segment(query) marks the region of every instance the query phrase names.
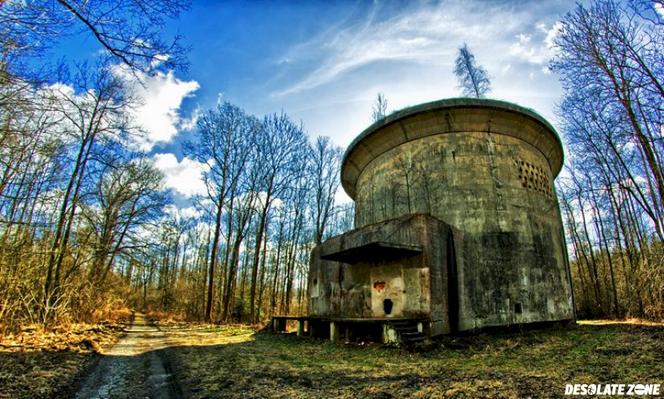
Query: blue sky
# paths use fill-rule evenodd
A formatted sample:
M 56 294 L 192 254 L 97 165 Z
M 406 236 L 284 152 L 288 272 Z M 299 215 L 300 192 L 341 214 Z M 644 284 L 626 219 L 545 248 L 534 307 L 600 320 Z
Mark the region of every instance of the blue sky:
M 170 23 L 164 37 L 179 33 L 190 48 L 188 72 L 168 72 L 148 80 L 146 87 L 138 89 L 146 104 L 136 117 L 147 126 L 149 134 L 142 147 L 154 156 L 158 167 L 166 174 L 167 184 L 182 198 L 201 191 L 200 165 L 182 156 L 181 143 L 190 136 L 197 114 L 214 106 L 221 97 L 258 116 L 283 110 L 296 120 L 301 121 L 312 138 L 318 135 L 329 136 L 343 148 L 370 123 L 371 108 L 378 91 L 386 94 L 389 111 L 420 103 L 460 95 L 452 70 L 457 49 L 465 42 L 490 75 L 493 88 L 488 97 L 508 100 L 534 109 L 555 124 L 554 108 L 562 93 L 557 77 L 546 69 L 553 52 L 551 44 L 562 16 L 574 7 L 574 1 L 542 1 L 373 1 L 195 1 L 192 8 Z M 97 51 L 92 40 L 75 37 L 77 43 L 63 46 L 73 58 L 91 56 Z
M 371 105 L 378 90 L 385 93 L 392 110 L 430 100 L 458 95 L 452 64 L 458 47 L 465 41 L 491 75 L 494 89 L 490 96 L 511 100 L 536 109 L 548 117 L 552 117 L 552 105 L 561 94 L 556 77 L 544 72 L 550 53 L 546 40 L 556 21 L 574 6 L 572 1 L 485 2 L 370 2 L 366 1 L 312 2 L 198 2 L 173 25 L 192 47 L 189 72 L 180 78 L 199 82 L 200 89 L 182 105 L 185 113 L 195 107 L 208 108 L 214 105 L 219 95 L 258 115 L 283 109 L 296 119 L 301 119 L 311 134 L 331 136 L 338 144 L 345 145 L 370 122 Z

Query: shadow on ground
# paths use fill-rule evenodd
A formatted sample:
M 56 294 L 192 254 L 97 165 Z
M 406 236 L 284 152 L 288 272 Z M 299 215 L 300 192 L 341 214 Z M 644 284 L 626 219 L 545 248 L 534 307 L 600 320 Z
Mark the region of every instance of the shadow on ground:
M 156 331 L 134 332 L 141 349 L 134 354 L 100 356 L 95 367 L 90 366 L 86 376 L 64 387 L 54 397 L 71 397 L 78 389 L 79 397 L 262 398 L 400 398 L 404 397 L 425 398 L 551 398 L 564 396 L 565 383 L 664 383 L 664 326 L 585 325 L 568 328 L 443 338 L 417 352 L 371 344 L 343 344 L 279 334 L 256 333 L 243 327 L 182 325 L 163 325 Z M 49 360 L 54 368 L 66 363 L 73 353 L 51 353 Z M 7 361 L 6 354 L 0 352 L 0 362 Z M 29 397 L 40 397 L 38 392 L 33 392 Z M 13 355 L 12 362 L 21 357 Z

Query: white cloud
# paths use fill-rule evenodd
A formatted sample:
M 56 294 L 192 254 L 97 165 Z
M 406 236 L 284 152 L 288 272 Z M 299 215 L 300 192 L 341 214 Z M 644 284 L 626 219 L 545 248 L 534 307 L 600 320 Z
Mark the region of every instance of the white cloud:
M 525 61 L 532 64 L 541 65 L 547 64 L 555 54 L 555 39 L 562 28 L 562 23 L 557 21 L 548 28 L 546 24 L 540 23 L 536 25 L 536 29 L 530 34 L 522 33 L 516 34 L 517 41 L 510 46 L 510 54 Z
M 341 185 L 340 184 L 335 194 L 335 205 L 347 204 L 353 201 L 346 193 Z
M 546 36 L 543 42 L 546 44 L 547 48 L 553 50 L 555 47 L 555 40 L 557 36 L 561 33 L 563 27 L 562 22 L 558 21 L 552 24 L 551 28 L 545 32 Z
M 655 11 L 663 18 L 664 18 L 664 4 L 660 3 L 655 3 L 654 6 Z
M 200 210 L 192 206 L 184 207 L 177 207 L 174 205 L 167 205 L 164 209 L 165 213 L 179 220 L 186 219 L 194 219 L 198 218 L 203 214 Z
M 201 114 L 201 109 L 197 107 L 192 113 L 190 117 L 181 119 L 179 126 L 182 130 L 186 131 L 190 131 L 194 129 Z
M 543 46 L 534 46 L 530 44 L 531 36 L 527 34 L 519 34 L 517 37 L 518 41 L 510 46 L 510 53 L 517 57 L 525 60 L 530 63 L 537 64 L 544 64 L 548 59 L 548 55 L 546 51 L 543 51 Z
M 158 228 L 159 226 L 147 223 L 142 223 L 137 226 L 133 231 L 132 238 L 137 241 L 144 243 L 151 242 L 156 238 L 154 237 L 159 237 Z
M 201 216 L 202 212 L 194 207 L 187 207 L 185 208 L 180 208 L 179 211 L 179 215 L 184 218 L 197 218 Z
M 173 71 L 164 72 L 157 72 L 153 75 L 149 75 L 138 72 L 129 72 L 124 66 L 116 66 L 113 70 L 115 74 L 125 80 L 132 89 L 133 93 L 140 105 L 131 111 L 134 122 L 146 132 L 135 139 L 137 147 L 144 151 L 150 151 L 156 143 L 169 143 L 177 134 L 179 130 L 186 130 L 191 128 L 193 120 L 197 118 L 196 112 L 190 118 L 183 118 L 180 114 L 180 109 L 184 99 L 193 95 L 200 87 L 196 80 L 186 81 L 176 78 Z
M 206 187 L 203 178 L 203 172 L 208 171 L 208 166 L 204 164 L 186 157 L 179 162 L 174 154 L 170 153 L 162 153 L 154 155 L 154 161 L 155 167 L 161 171 L 165 176 L 165 188 L 172 189 L 186 197 L 190 197 L 206 193 Z
M 162 54 L 164 55 L 159 54 L 161 55 L 156 55 L 150 64 L 150 67 L 154 69 L 155 68 L 167 61 L 171 58 L 171 56 L 167 54 Z

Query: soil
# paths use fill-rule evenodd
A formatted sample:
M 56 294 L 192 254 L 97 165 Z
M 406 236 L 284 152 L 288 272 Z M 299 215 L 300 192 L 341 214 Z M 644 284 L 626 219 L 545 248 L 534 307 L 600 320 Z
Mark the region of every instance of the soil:
M 102 357 L 93 370 L 83 382 L 74 398 L 80 399 L 135 398 L 178 398 L 182 396 L 173 378 L 163 349 L 169 346 L 166 334 L 142 314 L 137 313 L 131 326 L 126 332 L 125 336 L 109 350 L 104 352 Z

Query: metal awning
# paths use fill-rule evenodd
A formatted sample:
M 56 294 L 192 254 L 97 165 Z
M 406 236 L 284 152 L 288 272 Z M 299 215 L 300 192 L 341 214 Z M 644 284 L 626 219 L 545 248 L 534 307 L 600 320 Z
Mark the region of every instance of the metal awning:
M 414 245 L 400 244 L 378 241 L 376 241 L 350 248 L 346 248 L 336 252 L 320 254 L 322 259 L 336 261 L 346 263 L 371 262 L 397 259 L 414 256 L 422 253 L 422 247 Z

